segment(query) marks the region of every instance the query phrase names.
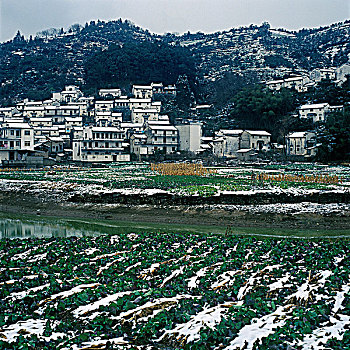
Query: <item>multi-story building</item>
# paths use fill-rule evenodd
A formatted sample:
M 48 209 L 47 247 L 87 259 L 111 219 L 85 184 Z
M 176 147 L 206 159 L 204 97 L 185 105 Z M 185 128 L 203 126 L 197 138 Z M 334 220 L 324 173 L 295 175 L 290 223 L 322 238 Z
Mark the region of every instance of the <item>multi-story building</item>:
M 330 107 L 328 103 L 321 103 L 319 104 L 311 104 L 303 105 L 299 107 L 299 114 L 300 118 L 305 119 L 313 118 L 312 119 L 314 123 L 324 121 L 328 112 Z
M 98 112 L 111 112 L 114 107 L 114 102 L 113 100 L 110 100 L 106 101 L 95 101 L 95 113 Z
M 99 91 L 99 95 L 102 97 L 120 97 L 121 95 L 121 89 L 117 88 L 113 89 L 100 89 Z
M 336 78 L 336 73 L 337 73 L 336 69 L 332 68 L 324 68 L 322 69 L 317 69 L 313 70 L 310 74 L 310 78 L 315 81 L 318 82 L 325 79 L 330 80 L 335 80 Z
M 131 121 L 134 123 L 142 123 L 142 124 L 147 120 L 154 120 L 154 121 L 158 120 L 159 111 L 155 108 L 150 108 L 148 109 L 133 109 L 131 112 Z
M 79 98 L 83 96 L 82 92 L 80 90 L 77 86 L 69 85 L 71 86 L 65 86 L 65 88 L 62 92 L 53 93 L 52 98 L 52 100 L 65 103 L 74 102 L 78 100 Z
M 190 122 L 188 123 L 175 125 L 178 131 L 179 137 L 179 150 L 184 151 L 195 152 L 199 150 L 200 148 L 202 133 L 202 124 L 198 122 Z
M 122 121 L 122 113 L 116 112 L 96 112 L 95 117 L 96 126 L 106 127 L 107 126 L 118 126 Z
M 51 117 L 34 117 L 30 118 L 30 125 L 33 127 L 50 127 L 53 125 L 53 121 Z
M 164 152 L 165 154 L 169 154 L 178 151 L 178 131 L 175 126 L 169 125 L 148 125 L 145 130 L 145 133 L 147 137 L 147 144 L 150 145 L 148 154 L 152 154 L 156 151 Z
M 3 123 L 0 129 L 0 161 L 7 160 L 22 160 L 29 152 L 34 150 L 34 131 L 32 127 L 27 123 Z
M 269 89 L 278 91 L 282 88 L 287 88 L 294 89 L 299 92 L 303 92 L 306 91 L 305 84 L 309 82 L 308 81 L 309 79 L 305 77 L 300 76 L 298 77 L 294 77 L 283 79 L 271 81 L 266 82 L 266 85 Z
M 256 131 L 246 130 L 241 133 L 240 149 L 254 149 L 259 151 L 263 149 L 264 146 L 268 146 L 270 144 L 271 134 L 266 131 Z
M 145 86 L 137 85 L 133 85 L 132 89 L 132 93 L 135 97 L 136 98 L 141 99 L 145 99 L 152 98 L 153 96 L 153 91 L 152 86 Z
M 127 149 L 125 149 L 124 140 L 124 133 L 121 129 L 113 127 L 98 127 L 90 126 L 83 128 L 82 133 L 75 133 L 79 137 L 73 139 L 73 160 L 84 162 L 107 162 L 128 161 L 131 159 Z
M 215 133 L 215 137 L 219 137 L 223 138 L 223 157 L 232 158 L 236 157 L 238 149 L 239 150 L 240 149 L 241 137 L 243 130 L 239 129 L 235 130 L 222 129 Z
M 306 157 L 315 156 L 317 149 L 316 138 L 316 134 L 312 132 L 295 132 L 287 135 L 286 140 L 286 152 L 288 156 L 301 156 Z

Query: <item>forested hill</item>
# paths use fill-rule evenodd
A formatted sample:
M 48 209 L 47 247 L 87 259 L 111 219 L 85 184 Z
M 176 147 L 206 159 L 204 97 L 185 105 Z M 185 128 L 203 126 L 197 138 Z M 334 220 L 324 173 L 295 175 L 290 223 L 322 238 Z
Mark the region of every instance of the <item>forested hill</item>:
M 0 44 L 0 104 L 5 104 L 21 98 L 43 99 L 49 97 L 52 91 L 61 90 L 65 84 L 77 84 L 84 90 L 91 92 L 102 86 L 127 86 L 133 83 L 148 83 L 152 81 L 162 81 L 171 84 L 176 82 L 178 75 L 186 74 L 198 99 L 209 99 L 214 103 L 222 97 L 220 87 L 229 86 L 233 89 L 239 89 L 247 83 L 286 75 L 291 71 L 308 71 L 318 67 L 339 66 L 349 61 L 350 51 L 350 21 L 316 29 L 304 29 L 297 32 L 289 32 L 283 29 L 271 29 L 268 23 L 258 26 L 253 25 L 210 34 L 196 33 L 155 35 L 127 21 L 118 20 L 107 22 L 100 21 L 87 23 L 84 27 L 74 25 L 66 31 L 62 29 L 48 29 L 33 38 L 24 38 L 19 32 L 12 41 Z

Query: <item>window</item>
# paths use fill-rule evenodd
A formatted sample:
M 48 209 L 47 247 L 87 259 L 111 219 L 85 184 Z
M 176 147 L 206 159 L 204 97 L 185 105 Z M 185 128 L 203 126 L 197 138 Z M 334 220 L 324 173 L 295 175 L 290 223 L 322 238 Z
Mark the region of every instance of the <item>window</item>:
M 24 143 L 25 147 L 30 147 L 30 141 L 25 141 Z
M 24 135 L 29 136 L 30 134 L 30 130 L 25 130 Z
M 98 147 L 98 142 L 95 142 L 95 147 Z
M 13 136 L 14 134 L 14 130 L 10 130 L 10 135 Z
M 16 147 L 20 147 L 20 141 L 16 141 Z

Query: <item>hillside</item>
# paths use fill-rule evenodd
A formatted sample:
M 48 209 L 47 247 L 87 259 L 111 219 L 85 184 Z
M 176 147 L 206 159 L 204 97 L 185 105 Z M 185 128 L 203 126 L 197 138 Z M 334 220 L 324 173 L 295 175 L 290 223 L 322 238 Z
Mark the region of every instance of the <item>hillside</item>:
M 27 97 L 34 99 L 44 99 L 50 96 L 51 91 L 61 89 L 67 84 L 75 84 L 85 88 L 89 72 L 87 68 L 95 59 L 111 52 L 111 46 L 120 47 L 126 44 L 136 47 L 140 44 L 146 42 L 158 45 L 166 45 L 177 50 L 183 49 L 183 56 L 191 56 L 195 65 L 195 93 L 198 98 L 204 100 L 211 96 L 215 103 L 217 85 L 229 85 L 238 90 L 247 83 L 285 75 L 293 71 L 309 71 L 317 67 L 339 66 L 349 61 L 350 47 L 350 21 L 316 29 L 305 29 L 292 33 L 282 29 L 271 29 L 268 23 L 258 26 L 253 25 L 210 34 L 198 33 L 155 35 L 127 21 L 118 20 L 109 22 L 91 22 L 83 27 L 74 24 L 68 31 L 60 30 L 47 30 L 33 38 L 26 39 L 18 33 L 14 39 L 0 45 L 0 104 L 4 104 Z M 168 54 L 141 63 L 130 60 L 114 68 L 130 70 L 134 68 L 140 71 L 140 82 L 130 79 L 130 83 L 144 82 L 148 76 L 142 74 L 144 68 L 149 71 L 167 63 Z M 172 62 L 183 68 L 183 63 L 180 59 Z M 98 77 L 98 85 L 104 84 L 104 78 Z M 149 65 L 140 69 L 139 64 Z M 141 44 L 139 58 L 143 54 Z M 112 85 L 106 77 L 106 85 Z

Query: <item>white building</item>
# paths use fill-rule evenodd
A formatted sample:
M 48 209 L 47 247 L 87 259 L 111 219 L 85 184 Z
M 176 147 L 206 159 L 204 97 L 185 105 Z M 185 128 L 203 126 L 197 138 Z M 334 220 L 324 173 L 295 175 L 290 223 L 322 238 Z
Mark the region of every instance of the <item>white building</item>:
M 316 134 L 311 132 L 295 132 L 287 135 L 286 140 L 286 149 L 287 155 L 292 156 L 301 156 L 306 157 L 315 156 L 317 148 L 316 139 Z
M 237 152 L 240 148 L 241 134 L 242 136 L 243 130 L 240 129 L 236 130 L 234 130 L 222 129 L 215 133 L 216 137 L 220 137 L 223 138 L 223 156 L 228 158 L 232 158 L 237 156 Z
M 36 127 L 51 127 L 53 124 L 52 118 L 48 117 L 33 117 L 31 118 L 30 119 L 30 125 L 35 128 Z
M 23 112 L 23 116 L 26 117 L 30 118 L 33 117 L 44 117 L 45 111 L 45 107 L 43 106 L 24 106 Z
M 130 98 L 129 101 L 129 106 L 130 110 L 137 109 L 148 109 L 152 108 L 152 102 L 151 98 Z
M 122 121 L 122 113 L 114 112 L 96 112 L 95 117 L 95 121 L 97 126 L 105 127 L 108 126 L 119 126 Z
M 318 104 L 309 104 L 303 105 L 299 107 L 299 114 L 300 118 L 305 119 L 312 118 L 312 119 L 314 123 L 318 122 L 322 122 L 325 120 L 326 116 L 329 111 L 329 107 L 330 107 L 328 103 L 322 103 Z
M 124 146 L 124 134 L 121 129 L 113 127 L 94 127 L 90 126 L 83 128 L 81 137 L 81 132 L 73 132 L 78 138 L 73 138 L 73 160 L 85 162 L 107 162 L 128 161 L 130 160 L 130 156 Z
M 0 129 L 0 160 L 21 160 L 25 157 L 28 151 L 34 151 L 34 131 L 32 127 L 27 123 L 3 123 Z
M 77 86 L 69 85 L 71 86 L 65 86 L 65 88 L 62 92 L 53 93 L 52 98 L 52 100 L 65 103 L 74 102 L 78 100 L 79 98 L 83 96 L 82 92 L 80 90 Z
M 270 144 L 271 134 L 266 131 L 258 131 L 246 130 L 241 133 L 240 149 L 250 149 L 261 150 L 266 146 Z
M 73 128 L 76 127 L 82 127 L 83 125 L 82 117 L 65 117 L 65 131 L 66 133 L 70 133 Z
M 299 92 L 303 92 L 307 90 L 306 85 L 308 82 L 309 84 L 309 79 L 305 77 L 301 76 L 297 76 L 299 77 L 294 77 L 283 79 L 270 81 L 266 82 L 266 86 L 270 89 L 273 90 L 278 91 L 282 88 L 285 88 L 294 89 Z
M 294 78 L 290 78 L 284 79 L 283 87 L 285 88 L 294 89 L 299 92 L 303 92 L 306 91 L 304 87 L 304 78 L 302 77 L 292 77 Z
M 121 95 L 121 89 L 117 88 L 113 89 L 100 89 L 99 91 L 99 95 L 102 97 L 120 97 Z
M 36 140 L 40 137 L 44 137 L 48 136 L 53 137 L 58 137 L 60 136 L 59 127 L 57 126 L 52 126 L 50 127 L 33 127 L 34 132 L 34 136 L 35 142 L 36 144 Z
M 337 72 L 336 69 L 332 68 L 325 68 L 323 69 L 317 69 L 313 70 L 310 74 L 310 78 L 315 81 L 318 82 L 325 79 L 334 80 L 336 79 Z
M 146 141 L 147 151 L 147 155 L 153 154 L 158 151 L 165 154 L 169 154 L 178 151 L 178 130 L 174 126 L 170 125 L 146 125 L 144 133 L 147 137 Z
M 153 91 L 152 86 L 133 85 L 132 89 L 132 93 L 135 97 L 136 98 L 145 99 L 154 97 L 153 96 Z
M 109 100 L 107 101 L 95 101 L 95 112 L 111 112 L 114 107 L 114 101 Z
M 184 151 L 195 152 L 199 150 L 200 149 L 202 133 L 202 124 L 200 123 L 193 122 L 191 123 L 175 125 L 178 131 L 179 137 L 179 150 Z
M 283 79 L 279 80 L 275 80 L 266 82 L 266 86 L 270 89 L 273 90 L 278 91 L 283 87 L 284 81 Z
M 131 119 L 132 123 L 143 123 L 147 120 L 154 120 L 154 121 L 158 120 L 159 111 L 155 108 L 150 108 L 148 109 L 133 109 L 131 112 Z
M 130 100 L 125 96 L 121 96 L 120 98 L 114 100 L 114 107 L 117 108 L 123 108 L 121 109 L 129 108 L 130 104 Z
M 14 115 L 18 113 L 18 110 L 14 107 L 3 107 L 5 108 L 0 108 L 0 117 L 4 117 L 9 118 L 13 117 Z

